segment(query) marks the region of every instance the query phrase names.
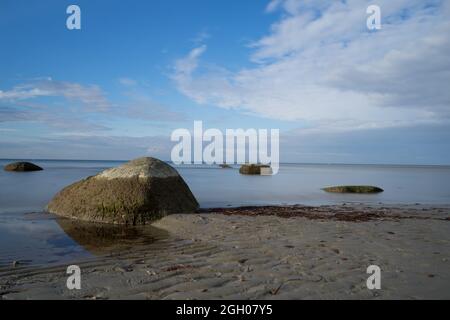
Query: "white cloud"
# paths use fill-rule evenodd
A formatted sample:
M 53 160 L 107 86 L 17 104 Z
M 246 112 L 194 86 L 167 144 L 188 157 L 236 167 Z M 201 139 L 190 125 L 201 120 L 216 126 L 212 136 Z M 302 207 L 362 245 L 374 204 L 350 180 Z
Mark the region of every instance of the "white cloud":
M 97 85 L 89 85 L 87 86 L 76 83 L 69 82 L 55 81 L 50 78 L 34 81 L 16 86 L 10 90 L 6 91 L 0 91 L 0 101 L 3 100 L 11 101 L 31 99 L 41 97 L 63 97 L 70 100 L 76 100 L 88 105 L 94 109 L 102 110 L 106 109 L 110 106 L 102 90 Z
M 59 130 L 63 130 L 64 134 L 75 131 L 79 132 L 83 132 L 87 134 L 93 134 L 91 132 L 106 131 L 111 129 L 95 121 L 91 121 L 84 119 L 82 114 L 76 111 L 60 110 L 56 113 L 54 109 L 44 106 L 34 105 L 29 107 L 24 106 L 18 107 L 6 107 L 0 106 L 0 124 L 10 122 L 24 122 L 40 124 L 44 124 L 48 126 Z
M 128 87 L 132 87 L 137 85 L 137 81 L 133 79 L 125 77 L 121 77 L 123 78 L 119 78 L 118 80 L 121 85 Z
M 0 91 L 0 124 L 12 122 L 23 122 L 32 123 L 50 128 L 51 130 L 65 134 L 78 134 L 89 135 L 116 130 L 123 131 L 120 121 L 133 121 L 159 123 L 177 122 L 185 120 L 185 114 L 173 110 L 167 105 L 158 103 L 145 94 L 140 94 L 141 89 L 138 82 L 128 78 L 121 78 L 121 83 L 128 89 L 123 95 L 125 99 L 119 103 L 109 103 L 99 86 L 89 86 L 68 82 L 54 81 L 50 78 L 39 78 L 30 81 L 29 83 L 18 85 L 7 91 Z M 39 97 L 50 97 L 53 99 L 38 100 Z M 53 98 L 64 97 L 64 102 Z M 74 101 L 82 105 L 70 103 Z M 127 128 L 126 124 L 122 127 Z
M 366 8 L 371 2 L 362 0 L 326 1 L 274 0 L 267 6 L 266 11 L 284 10 L 280 20 L 271 26 L 270 33 L 252 44 L 254 67 L 232 72 L 222 69 L 199 73 L 200 58 L 206 49 L 205 45 L 191 51 L 188 56 L 175 62 L 173 78 L 181 92 L 198 103 L 240 110 L 244 112 L 274 119 L 301 121 L 310 129 L 333 130 L 347 130 L 404 126 L 427 123 L 437 123 L 450 120 L 450 91 L 447 87 L 450 82 L 450 41 L 449 2 L 416 0 L 378 1 L 382 15 L 382 30 L 374 32 L 366 29 Z
M 273 12 L 279 8 L 282 3 L 282 0 L 273 0 L 269 2 L 269 3 L 266 7 L 266 12 Z
M 56 135 L 49 137 L 43 137 L 31 136 L 11 142 L 10 138 L 0 135 L 0 158 L 41 158 L 46 157 L 52 159 L 110 159 L 114 160 L 121 159 L 132 159 L 146 155 L 159 158 L 163 160 L 169 160 L 172 143 L 166 136 L 144 136 L 140 137 L 92 135 L 76 134 L 70 134 L 66 135 Z
M 211 35 L 205 30 L 204 30 L 200 32 L 192 39 L 191 40 L 192 42 L 198 45 L 203 43 L 210 38 L 211 38 Z
M 186 57 L 177 61 L 176 62 L 175 68 L 176 72 L 175 77 L 177 77 L 190 76 L 193 71 L 197 68 L 198 64 L 198 59 L 206 50 L 206 45 L 202 45 L 202 46 L 195 48 L 192 50 L 190 52 Z

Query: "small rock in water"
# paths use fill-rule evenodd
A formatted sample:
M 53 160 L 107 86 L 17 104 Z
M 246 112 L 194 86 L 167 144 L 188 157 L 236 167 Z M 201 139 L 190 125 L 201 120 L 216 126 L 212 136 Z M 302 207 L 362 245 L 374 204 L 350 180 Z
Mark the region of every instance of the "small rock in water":
M 367 194 L 374 193 L 379 193 L 384 191 L 384 190 L 378 187 L 374 186 L 366 186 L 363 185 L 359 186 L 340 186 L 328 187 L 321 189 L 327 192 L 334 193 L 363 193 L 361 194 L 369 193 Z
M 272 175 L 272 170 L 270 166 L 269 165 L 255 164 L 243 164 L 239 170 L 240 174 L 249 175 Z
M 42 168 L 32 163 L 28 162 L 14 162 L 16 163 L 11 163 L 5 166 L 4 169 L 5 171 L 18 172 L 24 172 L 39 171 L 43 170 Z

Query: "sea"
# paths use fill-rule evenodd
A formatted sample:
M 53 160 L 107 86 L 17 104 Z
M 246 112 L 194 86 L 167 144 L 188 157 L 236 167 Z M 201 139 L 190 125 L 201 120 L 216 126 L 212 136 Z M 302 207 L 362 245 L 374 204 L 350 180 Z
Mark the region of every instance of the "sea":
M 313 205 L 324 205 L 360 203 L 371 205 L 428 205 L 437 206 L 450 204 L 450 166 L 394 165 L 316 164 L 294 164 L 287 163 L 281 164 L 278 174 L 271 176 L 249 176 L 239 174 L 239 166 L 225 169 L 215 165 L 190 165 L 174 166 L 184 179 L 203 208 L 263 205 L 288 205 L 292 204 Z M 34 160 L 28 160 L 44 168 L 43 171 L 23 173 L 0 171 L 0 269 L 13 265 L 18 266 L 59 264 L 86 258 L 92 258 L 114 248 L 127 248 L 137 243 L 148 243 L 164 237 L 164 232 L 150 226 L 143 229 L 124 230 L 120 227 L 86 224 L 83 236 L 76 234 L 81 229 L 71 227 L 69 222 L 44 213 L 46 205 L 60 189 L 83 178 L 94 175 L 106 169 L 120 165 L 126 161 L 70 160 Z M 373 185 L 385 189 L 383 193 L 366 195 L 348 194 L 332 194 L 324 192 L 322 188 L 337 185 Z M 26 159 L 1 159 L 0 167 L 15 161 L 22 161 Z M 104 237 L 87 239 L 86 234 L 100 236 Z M 109 228 L 106 233 L 104 228 Z

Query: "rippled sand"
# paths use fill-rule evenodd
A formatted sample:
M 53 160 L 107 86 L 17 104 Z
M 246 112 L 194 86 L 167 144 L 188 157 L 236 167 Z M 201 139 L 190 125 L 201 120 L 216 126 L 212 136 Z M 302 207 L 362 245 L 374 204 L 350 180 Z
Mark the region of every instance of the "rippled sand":
M 133 250 L 78 263 L 82 270 L 82 289 L 69 291 L 66 287 L 65 266 L 46 268 L 11 268 L 0 272 L 0 296 L 4 299 L 179 299 L 394 299 L 450 299 L 450 211 L 448 207 L 428 208 L 417 206 L 392 208 L 355 206 L 340 206 L 308 207 L 292 206 L 210 210 L 204 213 L 171 215 L 153 225 L 170 233 L 168 237 L 151 244 L 138 246 Z M 366 268 L 374 264 L 381 268 L 381 290 L 368 290 L 366 286 Z

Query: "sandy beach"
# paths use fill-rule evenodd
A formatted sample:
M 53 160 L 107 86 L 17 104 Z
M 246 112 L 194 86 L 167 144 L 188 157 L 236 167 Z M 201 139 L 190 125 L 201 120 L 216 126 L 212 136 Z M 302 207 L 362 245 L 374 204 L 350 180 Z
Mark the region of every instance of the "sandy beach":
M 82 272 L 82 290 L 67 290 L 66 285 L 66 265 L 38 268 L 16 266 L 0 270 L 0 298 L 6 299 L 298 299 L 450 299 L 450 211 L 448 207 L 423 207 L 419 205 L 395 207 L 368 207 L 361 205 L 311 207 L 296 206 L 280 207 L 254 207 L 230 209 L 213 209 L 194 214 L 177 214 L 168 216 L 152 225 L 167 232 L 168 237 L 147 245 L 137 245 L 135 249 L 113 254 L 105 254 L 95 259 L 78 262 Z M 366 267 L 374 264 L 381 268 L 381 290 L 368 290 L 366 286 Z

